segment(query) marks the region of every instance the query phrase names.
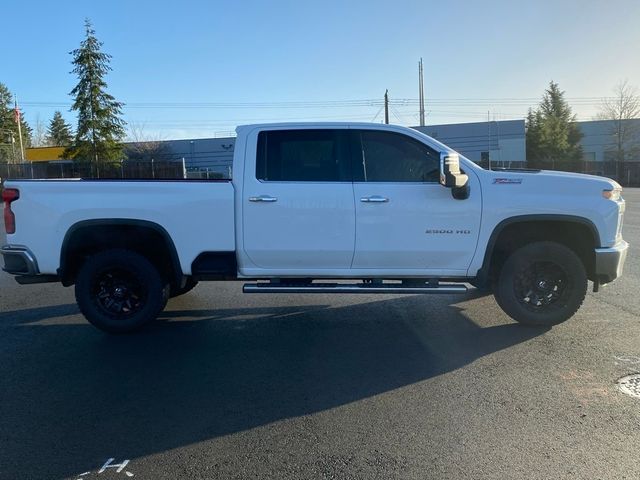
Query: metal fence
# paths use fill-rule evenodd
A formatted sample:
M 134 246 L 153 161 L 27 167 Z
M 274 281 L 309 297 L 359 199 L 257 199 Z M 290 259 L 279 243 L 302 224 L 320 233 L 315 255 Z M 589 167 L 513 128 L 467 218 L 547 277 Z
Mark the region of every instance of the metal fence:
M 81 178 L 124 179 L 183 179 L 188 177 L 184 161 L 126 161 L 124 162 L 92 164 L 76 162 L 39 162 L 14 164 L 6 163 L 0 163 L 0 179 L 30 179 Z

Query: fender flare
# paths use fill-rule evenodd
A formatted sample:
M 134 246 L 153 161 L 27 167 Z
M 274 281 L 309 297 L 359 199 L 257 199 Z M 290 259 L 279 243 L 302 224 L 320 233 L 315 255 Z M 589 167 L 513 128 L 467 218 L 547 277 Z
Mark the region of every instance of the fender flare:
M 556 214 L 533 214 L 529 215 L 521 215 L 507 218 L 498 223 L 494 228 L 489 238 L 485 251 L 482 265 L 475 278 L 478 285 L 486 285 L 489 279 L 491 260 L 496 243 L 499 236 L 506 227 L 518 223 L 528 223 L 540 221 L 553 221 L 567 223 L 576 223 L 588 227 L 593 237 L 596 248 L 601 245 L 601 239 L 597 228 L 592 221 L 584 217 L 570 215 Z
M 171 237 L 164 227 L 154 222 L 145 220 L 121 218 L 105 218 L 80 221 L 72 225 L 65 234 L 62 244 L 60 254 L 60 261 L 58 271 L 59 277 L 63 279 L 63 284 L 69 283 L 65 271 L 65 260 L 68 256 L 69 242 L 75 232 L 81 229 L 100 226 L 130 226 L 151 229 L 160 235 L 168 248 L 174 272 L 172 282 L 179 285 L 183 276 L 182 269 L 175 245 Z

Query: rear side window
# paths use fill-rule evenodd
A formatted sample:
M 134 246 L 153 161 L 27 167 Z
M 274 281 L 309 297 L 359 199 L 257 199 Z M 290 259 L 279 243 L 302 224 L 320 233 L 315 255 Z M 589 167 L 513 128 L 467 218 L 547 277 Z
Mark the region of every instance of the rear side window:
M 351 181 L 350 169 L 345 130 L 317 129 L 319 130 L 292 130 L 264 131 L 259 133 L 257 153 L 256 174 L 257 179 L 265 181 L 330 182 Z
M 356 157 L 362 166 L 357 169 L 358 173 L 356 181 L 377 182 L 439 182 L 439 152 L 408 136 L 393 132 L 366 130 L 361 130 L 356 133 L 360 140 L 361 152 Z

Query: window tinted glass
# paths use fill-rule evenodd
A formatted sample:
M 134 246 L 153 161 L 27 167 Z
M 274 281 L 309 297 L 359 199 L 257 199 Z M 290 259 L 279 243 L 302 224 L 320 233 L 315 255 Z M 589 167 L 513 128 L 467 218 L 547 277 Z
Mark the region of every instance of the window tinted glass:
M 260 132 L 258 139 L 258 149 L 256 175 L 258 179 L 268 181 L 350 181 L 348 156 L 344 154 L 344 132 L 337 130 L 330 130 L 293 130 Z
M 368 182 L 438 182 L 439 176 L 439 153 L 418 141 L 407 136 L 398 133 L 363 130 L 359 132 L 361 142 L 362 168 L 361 179 Z

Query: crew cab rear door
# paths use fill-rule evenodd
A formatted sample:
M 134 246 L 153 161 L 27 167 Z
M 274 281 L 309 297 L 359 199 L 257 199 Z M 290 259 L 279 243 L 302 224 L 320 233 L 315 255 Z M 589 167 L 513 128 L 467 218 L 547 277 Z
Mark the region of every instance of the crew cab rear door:
M 355 235 L 355 213 L 347 128 L 293 128 L 288 130 L 276 129 L 259 131 L 256 140 L 248 142 L 242 199 L 243 251 L 255 268 L 276 272 L 335 269 L 349 269 L 353 258 Z
M 355 205 L 356 209 L 356 242 L 353 269 L 380 269 L 386 274 L 465 275 L 475 252 L 481 218 L 481 194 L 477 177 L 470 173 L 471 196 L 463 201 L 452 198 L 451 190 L 438 184 L 440 153 L 417 139 L 400 132 L 361 129 L 353 130 L 352 145 Z

